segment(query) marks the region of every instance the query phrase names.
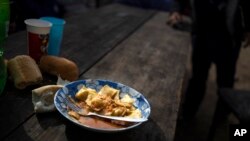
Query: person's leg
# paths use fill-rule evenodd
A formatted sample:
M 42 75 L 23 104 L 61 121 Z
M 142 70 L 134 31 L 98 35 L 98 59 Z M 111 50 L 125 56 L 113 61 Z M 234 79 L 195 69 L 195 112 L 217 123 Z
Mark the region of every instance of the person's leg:
M 231 88 L 234 86 L 235 75 L 236 71 L 236 67 L 239 54 L 240 48 L 240 43 L 236 43 L 239 45 L 235 46 L 231 45 L 227 45 L 227 49 L 222 50 L 220 54 L 219 53 L 218 58 L 216 62 L 217 72 L 217 80 L 218 88 L 228 87 Z
M 207 51 L 206 44 L 203 44 L 206 42 L 206 38 L 202 38 L 204 37 L 202 36 L 193 35 L 193 43 L 192 62 L 192 76 L 190 80 L 189 81 L 186 93 L 184 98 L 183 109 L 183 117 L 188 120 L 193 118 L 198 110 L 199 107 L 204 96 L 206 87 L 206 82 L 208 75 L 209 70 L 211 63 L 210 59 L 209 54 Z
M 231 112 L 229 108 L 224 102 L 221 98 L 218 98 L 216 105 L 215 111 L 213 117 L 212 122 L 209 129 L 207 141 L 213 141 L 213 140 L 216 135 L 217 132 L 218 134 L 219 129 L 224 129 L 228 126 L 228 122 L 227 120 L 230 113 Z
M 217 77 L 218 93 L 219 93 L 221 88 L 233 88 L 235 75 L 236 69 L 236 65 L 240 49 L 240 41 L 236 42 L 232 42 L 231 43 L 232 39 L 226 38 L 223 40 L 223 38 L 220 38 L 217 43 L 218 43 L 218 52 L 216 55 L 215 62 L 217 70 Z M 212 141 L 216 133 L 218 127 L 225 126 L 226 126 L 225 123 L 227 123 L 227 120 L 228 116 L 231 112 L 229 108 L 223 101 L 219 96 L 217 103 L 212 122 L 209 132 L 208 139 L 208 141 Z M 220 36 L 223 37 L 227 37 L 225 34 L 224 36 Z

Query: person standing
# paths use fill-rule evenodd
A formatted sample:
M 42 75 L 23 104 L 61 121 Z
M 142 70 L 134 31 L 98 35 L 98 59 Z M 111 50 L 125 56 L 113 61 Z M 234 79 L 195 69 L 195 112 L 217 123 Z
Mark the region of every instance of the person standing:
M 63 4 L 61 4 L 61 2 L 57 0 L 10 0 L 11 4 L 10 7 L 11 11 L 10 20 L 10 33 L 14 33 L 25 29 L 26 27 L 25 23 L 24 22 L 25 19 L 34 18 L 38 18 L 46 16 L 58 17 L 61 18 L 65 16 L 66 10 Z
M 227 88 L 233 88 L 234 84 L 236 69 L 236 65 L 243 39 L 245 39 L 245 43 L 244 46 L 248 46 L 250 43 L 250 0 L 190 0 L 191 15 L 192 21 L 192 33 L 191 31 L 192 39 L 192 75 L 189 81 L 185 97 L 183 108 L 183 117 L 187 119 L 192 119 L 195 115 L 205 94 L 207 78 L 211 64 L 214 63 L 216 67 L 217 85 L 218 89 L 226 87 Z M 172 9 L 168 22 L 172 26 L 176 24 L 182 20 L 182 16 L 180 12 L 186 7 L 182 4 L 188 4 L 187 0 L 176 0 Z

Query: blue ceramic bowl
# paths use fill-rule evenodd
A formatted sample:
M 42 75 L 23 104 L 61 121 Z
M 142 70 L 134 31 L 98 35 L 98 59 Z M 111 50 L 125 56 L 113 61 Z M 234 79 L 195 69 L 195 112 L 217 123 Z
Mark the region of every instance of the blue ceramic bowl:
M 78 121 L 68 115 L 67 110 L 67 106 L 63 98 L 66 95 L 70 95 L 71 97 L 75 97 L 75 95 L 79 89 L 83 86 L 94 89 L 98 91 L 105 85 L 109 85 L 109 86 L 120 90 L 120 97 L 122 97 L 126 94 L 128 94 L 135 100 L 134 105 L 137 108 L 141 110 L 142 116 L 144 118 L 148 118 L 150 114 L 151 110 L 149 103 L 141 93 L 130 87 L 123 84 L 107 80 L 96 80 L 88 79 L 86 80 L 81 80 L 69 83 L 62 88 L 58 90 L 54 98 L 54 103 L 57 110 L 65 117 L 72 122 L 80 126 L 91 130 L 105 132 L 114 132 L 127 130 L 136 127 L 143 123 L 137 123 L 127 127 L 115 129 L 105 129 L 93 127 L 88 126 L 78 122 Z

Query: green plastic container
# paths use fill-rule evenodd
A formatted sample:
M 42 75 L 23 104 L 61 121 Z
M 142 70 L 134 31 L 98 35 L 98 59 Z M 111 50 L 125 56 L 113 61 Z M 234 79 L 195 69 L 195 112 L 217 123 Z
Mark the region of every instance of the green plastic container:
M 1 0 L 0 3 L 0 94 L 2 94 L 3 90 L 4 90 L 7 77 L 7 69 L 6 65 L 4 61 L 4 45 L 6 40 L 8 36 L 9 23 L 10 15 L 10 5 L 9 0 Z

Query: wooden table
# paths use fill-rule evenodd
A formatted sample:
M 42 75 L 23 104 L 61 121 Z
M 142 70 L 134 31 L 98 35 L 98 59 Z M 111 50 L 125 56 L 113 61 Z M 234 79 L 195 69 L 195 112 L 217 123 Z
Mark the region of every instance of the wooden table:
M 83 140 L 90 139 L 94 140 L 113 141 L 117 140 L 122 141 L 174 141 L 178 111 L 180 106 L 182 86 L 185 77 L 186 65 L 188 61 L 190 44 L 190 38 L 189 33 L 175 30 L 165 24 L 169 13 L 150 11 L 114 4 L 97 9 L 81 15 L 77 15 L 66 19 L 61 55 L 76 62 L 80 69 L 80 73 L 79 79 L 89 78 L 96 79 L 107 79 L 119 82 L 132 87 L 144 94 L 151 106 L 151 113 L 149 121 L 133 129 L 122 132 L 111 134 L 100 133 L 87 130 L 73 124 L 67 120 L 57 112 L 41 114 L 35 114 L 31 100 L 31 91 L 35 86 L 22 90 L 15 89 L 11 80 L 8 80 L 4 93 L 0 97 L 0 140 L 18 140 L 27 141 L 40 140 L 42 141 L 47 140 L 64 141 L 69 140 L 73 141 L 81 139 Z M 6 58 L 9 59 L 20 54 L 27 54 L 26 35 L 26 31 L 9 36 L 6 49 Z M 55 84 L 55 79 L 47 80 L 40 85 L 51 84 Z

